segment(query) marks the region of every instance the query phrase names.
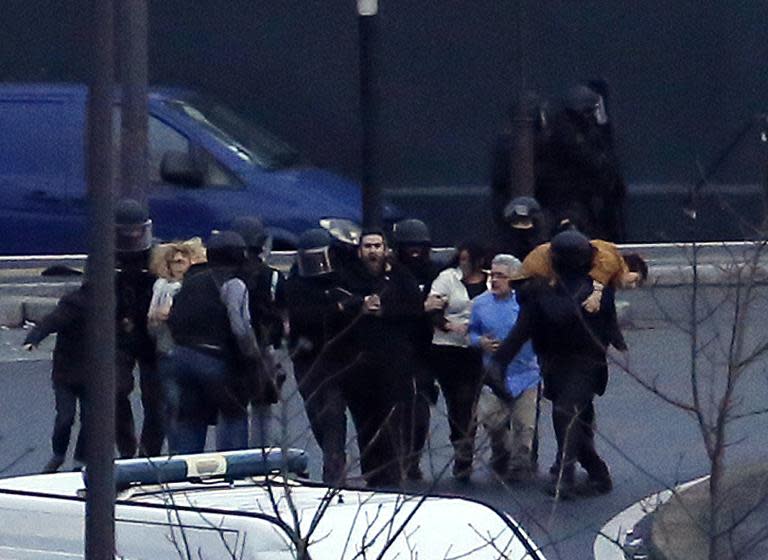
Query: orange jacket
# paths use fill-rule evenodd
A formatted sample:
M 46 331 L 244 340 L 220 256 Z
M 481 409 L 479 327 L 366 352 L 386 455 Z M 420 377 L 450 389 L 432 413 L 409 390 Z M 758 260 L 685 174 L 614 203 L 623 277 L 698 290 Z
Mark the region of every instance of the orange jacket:
M 621 287 L 621 281 L 623 277 L 629 270 L 621 254 L 615 244 L 607 241 L 597 239 L 589 241 L 596 250 L 590 274 L 593 279 L 604 285 L 610 285 L 615 288 Z M 550 243 L 545 243 L 536 247 L 523 261 L 523 274 L 527 277 L 538 276 L 554 280 L 554 273 L 551 262 Z

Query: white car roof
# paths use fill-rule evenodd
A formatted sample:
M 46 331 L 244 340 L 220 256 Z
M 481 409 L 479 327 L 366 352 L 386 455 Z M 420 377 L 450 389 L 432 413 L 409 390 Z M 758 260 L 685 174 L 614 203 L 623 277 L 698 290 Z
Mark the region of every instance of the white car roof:
M 313 559 L 347 559 L 366 557 L 411 558 L 416 554 L 420 560 L 453 558 L 498 559 L 543 558 L 525 532 L 510 518 L 486 505 L 460 497 L 424 496 L 352 489 L 333 490 L 317 484 L 296 482 L 279 476 L 256 476 L 235 481 L 211 480 L 136 485 L 118 493 L 116 509 L 118 552 L 127 558 L 158 558 L 160 547 L 168 545 L 180 524 L 205 546 L 221 546 L 222 537 L 210 538 L 211 527 L 229 531 L 230 546 L 241 546 L 242 558 L 290 558 L 294 554 L 287 530 L 305 536 L 311 532 L 309 551 Z M 0 523 L 18 536 L 18 520 L 46 517 L 51 523 L 33 526 L 41 540 L 36 549 L 44 545 L 46 527 L 56 526 L 57 539 L 69 531 L 73 549 L 82 537 L 84 483 L 81 473 L 60 473 L 0 479 Z M 0 529 L 1 544 L 14 537 Z M 162 530 L 155 540 L 144 535 L 157 534 L 159 526 Z M 0 545 L 0 560 L 6 557 Z M 38 558 L 20 555 L 7 557 Z

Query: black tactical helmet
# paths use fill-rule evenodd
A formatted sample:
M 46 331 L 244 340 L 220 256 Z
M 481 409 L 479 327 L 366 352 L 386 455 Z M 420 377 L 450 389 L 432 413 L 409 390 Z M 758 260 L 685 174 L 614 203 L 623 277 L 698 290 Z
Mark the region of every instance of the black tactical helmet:
M 303 277 L 309 277 L 318 276 L 332 272 L 333 269 L 330 254 L 330 247 L 333 242 L 333 238 L 327 230 L 318 228 L 307 230 L 299 236 L 297 251 L 297 266 L 299 275 Z
M 115 247 L 118 252 L 127 253 L 138 253 L 149 250 L 152 244 L 152 223 L 147 211 L 138 201 L 131 199 L 121 199 L 115 205 Z
M 241 216 L 234 219 L 231 225 L 231 229 L 241 235 L 246 244 L 249 249 L 255 249 L 259 251 L 262 249 L 267 238 L 267 233 L 261 218 L 254 216 Z
M 526 196 L 521 196 L 513 199 L 505 206 L 503 214 L 505 220 L 512 228 L 519 229 L 530 229 L 534 227 L 533 216 L 540 212 L 541 208 L 539 204 L 534 198 Z
M 594 249 L 589 240 L 585 235 L 575 229 L 571 229 L 557 234 L 552 238 L 551 245 L 551 251 L 552 263 L 555 270 L 558 274 L 579 273 L 587 273 L 591 269 L 594 253 Z
M 327 230 L 320 228 L 315 228 L 304 231 L 299 237 L 297 247 L 298 251 L 313 249 L 330 246 L 333 240 L 333 238 Z
M 431 236 L 428 227 L 423 221 L 416 219 L 404 219 L 395 223 L 393 227 L 393 243 L 396 245 L 431 245 Z
M 245 262 L 247 246 L 244 239 L 239 233 L 228 230 L 212 232 L 206 243 L 206 251 L 208 263 L 212 266 L 238 266 Z
M 564 105 L 567 110 L 581 114 L 590 114 L 595 112 L 600 101 L 600 95 L 583 83 L 570 88 L 567 92 L 564 99 Z

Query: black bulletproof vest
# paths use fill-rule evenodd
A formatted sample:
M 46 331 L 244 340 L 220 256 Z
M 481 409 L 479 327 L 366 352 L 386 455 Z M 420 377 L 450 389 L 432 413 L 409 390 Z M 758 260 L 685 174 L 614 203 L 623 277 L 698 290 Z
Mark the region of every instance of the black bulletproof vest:
M 219 286 L 214 278 L 215 270 L 209 269 L 185 279 L 181 289 L 175 297 L 168 323 L 175 341 L 178 345 L 197 347 L 204 345 L 208 347 L 218 347 L 220 351 L 210 348 L 206 350 L 216 354 L 232 355 L 235 347 L 226 308 L 221 298 Z M 223 278 L 222 282 L 229 278 Z

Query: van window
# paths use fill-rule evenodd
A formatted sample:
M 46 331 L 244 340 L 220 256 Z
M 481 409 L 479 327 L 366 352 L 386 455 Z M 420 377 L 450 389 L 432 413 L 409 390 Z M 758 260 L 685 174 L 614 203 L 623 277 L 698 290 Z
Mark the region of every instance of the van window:
M 189 139 L 170 126 L 155 117 L 150 116 L 148 133 L 149 137 L 149 166 L 148 171 L 150 183 L 159 184 L 163 182 L 161 176 L 161 164 L 164 154 L 169 151 L 176 151 L 190 153 L 195 161 L 200 165 L 205 172 L 204 187 L 234 188 L 242 188 L 242 183 L 232 174 L 222 166 L 218 162 L 211 154 L 202 148 L 191 143 Z
M 162 183 L 160 169 L 163 156 L 167 151 L 177 151 L 186 153 L 190 153 L 190 143 L 188 139 L 171 127 L 160 121 L 157 118 L 150 116 L 148 126 L 148 172 L 150 183 Z
M 244 187 L 239 179 L 218 163 L 212 155 L 202 148 L 196 146 L 183 134 L 154 116 L 150 115 L 148 121 L 148 179 L 151 185 L 164 185 L 161 175 L 161 167 L 163 156 L 170 151 L 182 152 L 193 155 L 195 160 L 204 170 L 205 179 L 202 187 L 212 187 L 238 189 Z M 120 145 L 120 134 L 121 116 L 118 106 L 113 113 L 113 138 L 115 153 L 115 161 L 119 163 Z M 116 164 L 116 173 L 120 166 Z M 185 185 L 175 185 L 183 188 Z
M 302 163 L 302 158 L 296 150 L 267 130 L 251 122 L 224 105 L 201 96 L 196 96 L 192 102 L 176 100 L 165 102 L 166 106 L 191 118 L 206 128 L 222 143 L 248 160 L 268 170 L 282 169 Z

